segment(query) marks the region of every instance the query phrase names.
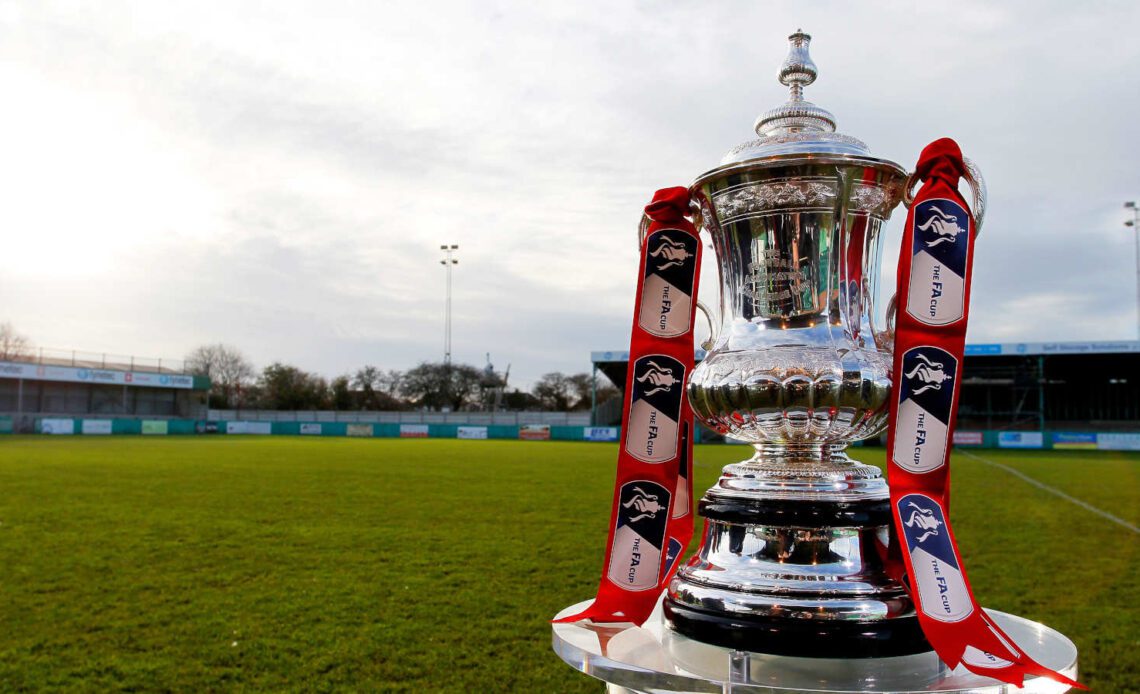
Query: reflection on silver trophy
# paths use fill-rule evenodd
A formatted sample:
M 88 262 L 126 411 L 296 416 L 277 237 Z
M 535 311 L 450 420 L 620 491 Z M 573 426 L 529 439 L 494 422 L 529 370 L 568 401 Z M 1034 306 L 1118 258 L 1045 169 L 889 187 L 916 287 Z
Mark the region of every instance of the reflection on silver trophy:
M 688 380 L 688 395 L 697 419 L 716 431 L 752 444 L 757 451 L 751 459 L 727 467 L 700 503 L 706 522 L 701 551 L 673 578 L 665 602 L 665 613 L 677 631 L 700 640 L 747 650 L 790 655 L 862 657 L 905 654 L 928 650 L 908 594 L 882 569 L 891 519 L 887 485 L 877 468 L 854 461 L 844 451 L 850 443 L 878 435 L 886 428 L 891 391 L 892 333 L 879 301 L 880 228 L 903 198 L 908 175 L 898 164 L 871 156 L 863 142 L 837 132 L 832 114 L 804 99 L 804 90 L 818 75 L 808 53 L 809 35 L 796 31 L 778 79 L 792 91 L 788 102 L 757 119 L 758 138 L 737 147 L 692 185 L 702 228 L 711 234 L 720 272 L 720 309 L 708 355 Z M 907 375 L 916 389 L 940 389 L 952 375 L 939 363 L 923 360 Z M 966 223 L 941 210 L 926 220 L 939 239 L 953 240 Z M 984 206 L 979 176 L 971 170 L 979 227 Z M 930 533 L 938 532 L 918 510 L 911 519 Z M 661 260 L 670 259 L 671 249 L 661 249 Z

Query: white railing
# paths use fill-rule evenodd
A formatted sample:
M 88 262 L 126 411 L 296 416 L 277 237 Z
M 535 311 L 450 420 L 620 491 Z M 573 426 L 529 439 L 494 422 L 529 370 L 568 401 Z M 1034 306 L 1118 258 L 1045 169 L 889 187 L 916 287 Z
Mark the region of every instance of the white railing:
M 182 360 L 77 350 L 43 347 L 31 347 L 6 356 L 8 361 L 32 363 L 44 365 L 79 367 L 93 369 L 104 369 L 185 374 L 185 365 Z

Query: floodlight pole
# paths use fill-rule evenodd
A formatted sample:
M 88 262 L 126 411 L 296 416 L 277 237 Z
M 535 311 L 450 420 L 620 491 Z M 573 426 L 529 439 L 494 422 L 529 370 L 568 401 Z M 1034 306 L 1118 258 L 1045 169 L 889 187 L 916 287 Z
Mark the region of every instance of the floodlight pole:
M 1137 293 L 1137 329 L 1138 337 L 1140 337 L 1140 208 L 1135 201 L 1128 201 L 1124 203 L 1124 207 L 1132 211 L 1133 219 L 1125 221 L 1124 225 L 1133 229 L 1136 248 Z
M 445 258 L 439 261 L 446 267 L 446 293 L 445 316 L 445 345 L 444 362 L 446 366 L 451 364 L 451 341 L 452 337 L 451 322 L 452 290 L 452 267 L 458 263 L 458 259 L 453 258 L 453 254 L 459 247 L 455 244 L 444 244 L 439 247 L 445 254 Z

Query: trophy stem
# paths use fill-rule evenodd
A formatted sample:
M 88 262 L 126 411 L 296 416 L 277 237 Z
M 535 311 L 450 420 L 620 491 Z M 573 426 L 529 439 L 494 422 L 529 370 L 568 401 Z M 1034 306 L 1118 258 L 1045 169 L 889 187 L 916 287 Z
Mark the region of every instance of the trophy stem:
M 881 501 L 889 498 L 889 490 L 878 468 L 857 461 L 847 456 L 847 443 L 814 443 L 755 443 L 755 454 L 747 460 L 725 466 L 718 484 L 708 491 L 709 498 L 739 498 L 755 502 L 762 500 L 794 500 L 834 502 Z

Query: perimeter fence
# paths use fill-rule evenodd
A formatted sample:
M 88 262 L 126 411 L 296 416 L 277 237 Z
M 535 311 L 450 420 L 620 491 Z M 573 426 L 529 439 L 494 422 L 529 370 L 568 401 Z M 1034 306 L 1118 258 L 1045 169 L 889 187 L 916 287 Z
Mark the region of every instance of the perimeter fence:
M 263 410 L 226 410 L 210 409 L 208 419 L 218 421 L 353 423 L 458 425 L 507 426 L 539 425 L 562 426 L 589 426 L 591 422 L 590 412 L 443 412 L 413 411 L 285 411 Z
M 620 430 L 616 427 L 594 427 L 586 425 L 554 425 L 543 423 L 501 424 L 481 424 L 466 420 L 462 423 L 315 421 L 264 421 L 248 419 L 227 420 L 39 417 L 34 420 L 31 433 L 51 435 L 267 435 L 384 438 L 429 438 L 618 441 Z M 0 416 L 0 433 L 15 433 L 12 417 Z
M 173 419 L 46 417 L 37 417 L 27 425 L 15 426 L 13 417 L 0 414 L 0 434 L 27 433 L 59 435 L 263 435 L 392 438 L 497 439 L 587 441 L 618 442 L 621 430 L 618 426 L 594 426 L 573 422 L 576 413 L 517 413 L 518 419 L 511 423 L 489 421 L 494 418 L 515 417 L 514 413 L 358 413 L 364 415 L 422 414 L 428 421 L 351 421 L 342 418 L 356 413 L 335 413 L 342 421 L 328 421 L 300 416 L 290 419 L 280 417 L 304 413 L 275 413 L 279 418 L 270 420 L 247 418 Z M 953 445 L 960 448 L 990 448 L 1031 450 L 1114 451 L 1140 451 L 1140 432 L 1091 432 L 1069 431 L 1019 432 L 986 430 L 955 432 Z M 568 423 L 520 422 L 527 415 L 563 415 Z M 715 436 L 697 427 L 695 442 L 744 443 Z M 875 446 L 882 442 L 870 441 L 855 444 Z

